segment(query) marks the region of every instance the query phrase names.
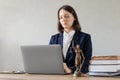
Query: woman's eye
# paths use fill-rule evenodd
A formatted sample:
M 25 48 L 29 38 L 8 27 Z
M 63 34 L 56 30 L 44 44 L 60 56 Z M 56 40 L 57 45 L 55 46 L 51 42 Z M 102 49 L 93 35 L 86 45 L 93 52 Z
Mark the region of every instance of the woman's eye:
M 64 15 L 66 16 L 60 16 L 59 19 L 65 18 L 69 18 L 69 15 Z
M 66 14 L 65 18 L 69 18 L 68 14 L 67 16 Z

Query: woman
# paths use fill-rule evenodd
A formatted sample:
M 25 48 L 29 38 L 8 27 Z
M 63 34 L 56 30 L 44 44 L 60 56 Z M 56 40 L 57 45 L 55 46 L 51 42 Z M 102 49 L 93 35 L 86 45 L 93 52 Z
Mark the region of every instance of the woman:
M 87 73 L 88 72 L 89 62 L 91 58 L 92 54 L 92 46 L 91 39 L 90 35 L 81 31 L 81 27 L 78 20 L 77 15 L 75 11 L 71 6 L 67 5 L 63 5 L 58 11 L 58 31 L 60 32 L 54 35 L 53 34 L 50 40 L 50 44 L 60 44 L 62 48 L 63 52 L 64 67 L 64 71 L 67 73 L 72 73 L 76 70 L 75 63 L 75 58 L 76 54 L 73 48 L 72 47 L 72 46 L 74 42 L 74 46 L 79 45 L 84 55 L 85 59 L 85 60 L 81 69 L 82 74 L 83 73 Z

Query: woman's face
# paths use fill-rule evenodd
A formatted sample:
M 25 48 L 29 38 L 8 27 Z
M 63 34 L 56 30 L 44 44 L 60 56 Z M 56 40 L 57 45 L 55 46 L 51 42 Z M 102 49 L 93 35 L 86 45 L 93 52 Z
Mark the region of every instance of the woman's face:
M 68 30 L 69 28 L 69 30 L 74 29 L 72 27 L 74 20 L 75 20 L 73 15 L 69 12 L 63 9 L 61 9 L 59 13 L 59 20 L 64 29 L 64 30 Z

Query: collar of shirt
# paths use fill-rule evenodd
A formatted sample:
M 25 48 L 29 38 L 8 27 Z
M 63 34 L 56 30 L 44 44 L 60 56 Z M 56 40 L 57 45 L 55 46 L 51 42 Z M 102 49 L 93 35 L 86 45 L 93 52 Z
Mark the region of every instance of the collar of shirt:
M 65 39 L 66 38 L 72 38 L 75 32 L 75 30 L 73 30 L 68 33 L 64 31 L 63 35 Z

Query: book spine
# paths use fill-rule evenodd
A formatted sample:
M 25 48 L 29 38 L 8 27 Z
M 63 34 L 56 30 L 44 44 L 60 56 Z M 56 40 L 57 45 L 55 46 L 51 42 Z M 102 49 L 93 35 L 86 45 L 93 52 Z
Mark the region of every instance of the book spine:
M 92 60 L 91 59 L 90 64 L 120 64 L 120 60 Z
M 94 56 L 93 55 L 92 60 L 120 60 L 120 56 Z

